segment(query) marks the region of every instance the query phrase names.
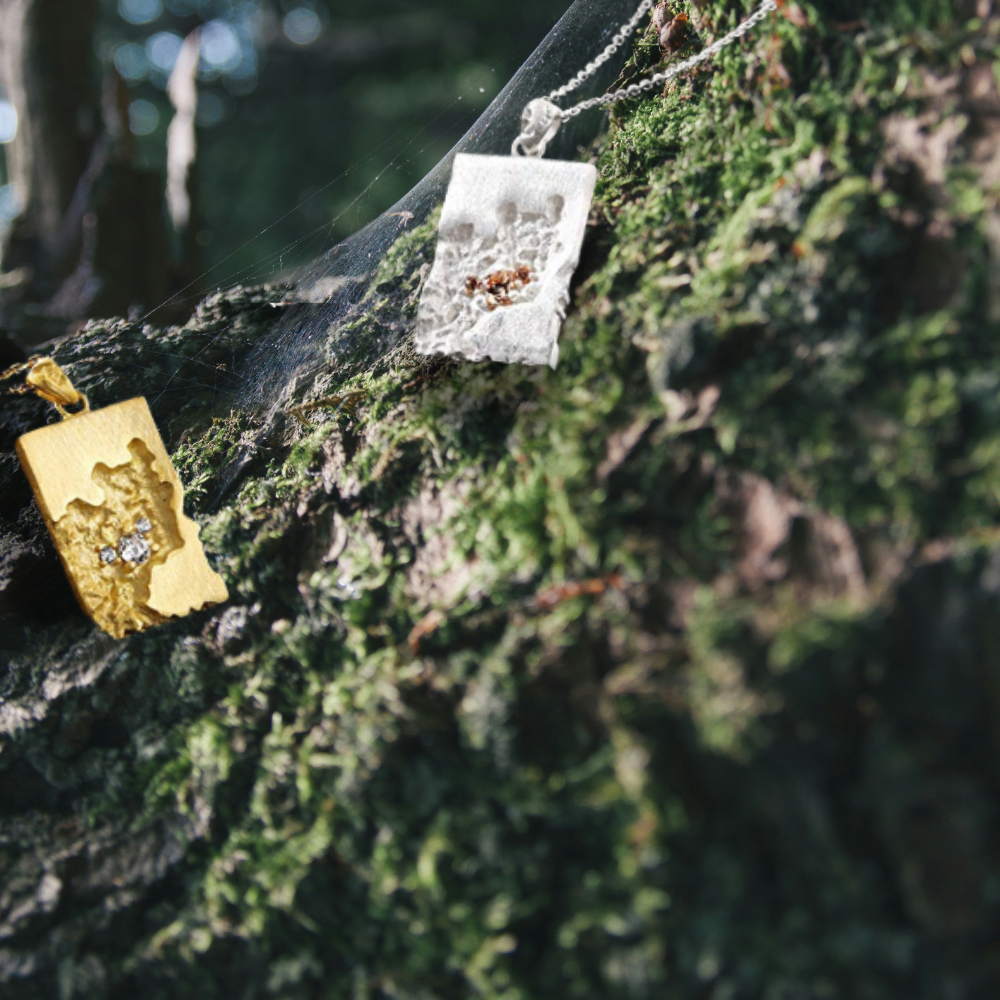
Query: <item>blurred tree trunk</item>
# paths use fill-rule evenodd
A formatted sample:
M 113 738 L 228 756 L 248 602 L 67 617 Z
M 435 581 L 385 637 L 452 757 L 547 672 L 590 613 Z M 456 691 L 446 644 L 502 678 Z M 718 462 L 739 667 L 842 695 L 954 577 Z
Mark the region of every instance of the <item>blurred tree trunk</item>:
M 104 80 L 103 93 L 92 62 L 91 43 L 98 16 L 97 0 L 0 0 L 0 82 L 17 110 L 20 125 L 8 155 L 11 178 L 24 204 L 6 238 L 0 263 L 4 271 L 16 274 L 0 318 L 26 343 L 47 340 L 86 317 L 140 314 L 159 306 L 170 295 L 172 279 L 163 214 L 163 180 L 157 172 L 136 169 L 134 143 L 128 125 L 129 91 L 112 68 Z M 23 300 L 37 305 L 29 313 L 19 307 Z
M 19 113 L 18 135 L 7 148 L 9 174 L 23 201 L 23 210 L 7 236 L 1 253 L 4 271 L 29 267 L 36 290 L 50 294 L 76 263 L 71 254 L 80 234 L 67 232 L 67 215 L 100 135 L 100 97 L 93 85 L 90 39 L 96 25 L 98 10 L 97 0 L 0 0 L 0 84 Z

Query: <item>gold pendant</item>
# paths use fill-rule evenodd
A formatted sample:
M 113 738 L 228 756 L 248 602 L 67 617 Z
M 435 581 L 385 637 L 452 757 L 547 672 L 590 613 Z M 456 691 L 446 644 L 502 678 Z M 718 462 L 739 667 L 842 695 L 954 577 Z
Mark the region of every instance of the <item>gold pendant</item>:
M 14 392 L 33 392 L 56 406 L 64 421 L 29 433 L 17 440 L 17 453 L 81 607 L 103 631 L 118 639 L 229 599 L 224 581 L 210 568 L 199 538 L 197 525 L 183 514 L 183 486 L 169 458 L 146 401 L 143 397 L 94 411 L 55 362 L 47 358 L 37 358 L 2 375 L 0 380 L 24 373 L 26 383 Z

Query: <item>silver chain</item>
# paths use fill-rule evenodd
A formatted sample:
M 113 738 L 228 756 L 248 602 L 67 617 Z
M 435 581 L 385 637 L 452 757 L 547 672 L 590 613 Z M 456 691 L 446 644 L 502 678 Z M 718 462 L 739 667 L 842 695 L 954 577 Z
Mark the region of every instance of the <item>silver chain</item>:
M 779 8 L 775 0 L 766 0 L 741 24 L 698 54 L 663 71 L 624 88 L 582 102 L 562 112 L 561 116 L 564 121 L 592 108 L 611 105 L 636 97 L 694 69 L 698 66 L 712 59 L 728 46 L 741 39 L 769 15 Z M 651 8 L 653 0 L 644 0 L 637 13 L 628 24 L 624 25 L 608 48 L 572 81 L 549 96 L 549 100 L 554 100 L 573 90 L 592 75 L 624 42 L 632 32 L 643 14 Z
M 538 158 L 544 155 L 546 147 L 559 130 L 562 123 L 592 108 L 607 106 L 636 97 L 694 69 L 713 58 L 728 46 L 742 38 L 771 13 L 779 9 L 776 0 L 766 0 L 741 24 L 698 54 L 649 77 L 621 89 L 581 102 L 565 111 L 553 103 L 578 88 L 588 79 L 622 47 L 654 4 L 654 0 L 643 0 L 632 19 L 621 27 L 604 51 L 571 80 L 544 98 L 535 99 L 525 107 L 522 118 L 522 132 L 513 143 L 512 154 Z
M 588 79 L 622 47 L 635 30 L 641 20 L 653 7 L 655 0 L 644 0 L 635 14 L 627 24 L 623 24 L 611 42 L 599 56 L 592 61 L 568 83 L 549 94 L 547 99 L 554 102 L 570 93 L 579 87 Z

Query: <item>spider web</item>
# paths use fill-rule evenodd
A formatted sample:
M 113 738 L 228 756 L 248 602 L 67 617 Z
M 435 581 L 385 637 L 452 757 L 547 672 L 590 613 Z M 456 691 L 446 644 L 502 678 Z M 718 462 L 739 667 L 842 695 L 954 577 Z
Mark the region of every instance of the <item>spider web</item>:
M 445 195 L 456 153 L 507 154 L 519 132 L 522 109 L 530 100 L 545 95 L 568 80 L 606 46 L 622 22 L 634 13 L 637 0 L 577 0 L 458 144 L 414 189 L 377 219 L 321 257 L 301 273 L 297 282 L 300 297 L 314 302 L 327 288 L 330 292 L 321 303 L 294 309 L 278 323 L 276 329 L 252 354 L 242 375 L 244 388 L 243 405 L 266 410 L 274 406 L 301 370 L 316 362 L 319 346 L 337 339 L 337 329 L 366 292 L 385 255 L 401 236 L 424 223 Z M 575 159 L 581 146 L 590 142 L 602 126 L 602 114 L 595 111 L 570 120 L 549 148 L 549 157 Z M 628 44 L 573 96 L 573 101 L 602 92 L 616 77 L 632 49 Z M 409 336 L 413 330 L 405 329 L 399 336 Z
M 257 411 L 266 426 L 302 372 L 328 362 L 332 342 L 335 354 L 371 347 L 339 334 L 368 290 L 387 253 L 402 236 L 423 224 L 444 198 L 456 153 L 506 155 L 519 132 L 522 109 L 532 99 L 544 96 L 570 79 L 606 46 L 621 24 L 634 14 L 637 0 L 577 0 L 450 153 L 406 196 L 373 221 L 299 271 L 294 281 L 297 304 L 287 311 L 229 378 L 234 401 L 240 408 Z M 604 120 L 601 113 L 594 110 L 569 121 L 549 146 L 549 157 L 572 160 L 596 136 Z M 632 48 L 627 44 L 563 105 L 603 92 L 614 81 Z M 280 254 L 261 259 L 254 273 L 237 276 L 242 283 L 265 280 L 280 268 Z M 396 151 L 360 199 L 407 154 L 408 149 L 433 128 L 432 120 L 404 147 Z M 162 391 L 174 391 L 189 378 L 198 356 L 186 359 L 174 376 L 168 377 Z M 396 343 L 412 334 L 412 321 L 398 323 Z M 375 159 L 394 139 L 390 137 L 366 159 Z M 399 292 L 399 316 L 405 317 L 404 292 Z M 328 222 L 312 236 L 330 231 Z M 334 186 L 346 173 L 326 187 Z

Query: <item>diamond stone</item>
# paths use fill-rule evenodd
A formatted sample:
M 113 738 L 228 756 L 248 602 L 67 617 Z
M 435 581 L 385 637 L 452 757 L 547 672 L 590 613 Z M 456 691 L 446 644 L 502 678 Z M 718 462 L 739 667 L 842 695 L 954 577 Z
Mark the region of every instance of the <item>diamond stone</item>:
M 139 565 L 147 562 L 152 553 L 149 543 L 139 534 L 132 534 L 123 537 L 119 542 L 118 553 L 124 562 Z
M 102 549 L 99 555 L 101 562 L 105 565 L 110 565 L 116 562 L 118 555 L 115 549 L 109 546 Z
M 137 521 L 136 528 L 137 532 L 141 535 L 149 534 L 153 528 L 148 518 L 142 517 Z

